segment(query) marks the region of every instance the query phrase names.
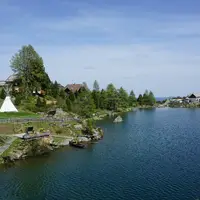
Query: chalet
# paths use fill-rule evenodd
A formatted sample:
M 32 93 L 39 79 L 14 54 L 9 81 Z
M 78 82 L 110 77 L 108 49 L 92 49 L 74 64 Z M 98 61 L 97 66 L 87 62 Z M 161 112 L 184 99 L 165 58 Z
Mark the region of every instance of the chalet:
M 189 102 L 194 103 L 199 103 L 200 101 L 200 93 L 193 93 L 189 95 L 188 96 Z
M 183 103 L 183 99 L 180 97 L 176 97 L 171 99 L 170 98 L 170 102 L 179 103 Z
M 72 92 L 75 94 L 80 92 L 86 89 L 84 85 L 82 84 L 69 84 L 65 87 L 65 91 L 68 95 L 71 91 Z
M 2 88 L 6 86 L 7 85 L 11 86 L 12 87 L 12 91 L 18 92 L 20 91 L 20 87 L 19 87 L 21 83 L 21 81 L 18 77 L 17 74 L 12 74 L 14 75 L 10 75 L 6 80 L 2 81 L 0 81 L 0 87 Z

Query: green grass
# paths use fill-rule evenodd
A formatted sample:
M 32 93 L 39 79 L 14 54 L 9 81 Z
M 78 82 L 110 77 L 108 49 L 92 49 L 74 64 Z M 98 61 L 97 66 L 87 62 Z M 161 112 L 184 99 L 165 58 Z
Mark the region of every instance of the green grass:
M 3 152 L 2 156 L 9 156 L 10 153 L 15 150 L 19 148 L 23 141 L 23 140 L 17 138 L 10 146 L 7 150 Z
M 64 141 L 65 139 L 66 138 L 62 138 L 53 136 L 53 139 L 54 143 L 58 143 L 58 144 Z
M 0 119 L 4 119 L 17 118 L 39 118 L 40 116 L 38 114 L 25 112 L 9 112 L 7 113 L 0 113 Z

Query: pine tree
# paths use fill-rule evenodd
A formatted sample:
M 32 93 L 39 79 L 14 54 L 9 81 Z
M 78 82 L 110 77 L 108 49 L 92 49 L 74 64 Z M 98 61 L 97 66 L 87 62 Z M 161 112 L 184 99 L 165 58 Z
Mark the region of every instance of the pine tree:
M 129 103 L 129 107 L 130 105 L 131 107 L 136 105 L 137 101 L 137 100 L 133 91 L 132 89 L 129 95 L 129 101 L 128 99 Z
M 93 86 L 93 90 L 98 92 L 100 89 L 99 85 L 97 81 L 98 80 L 95 80 Z
M 99 107 L 101 109 L 107 109 L 107 95 L 106 91 L 102 89 L 100 93 Z
M 93 98 L 96 109 L 98 109 L 100 106 L 100 92 L 95 90 L 93 90 L 92 93 L 92 98 Z
M 106 94 L 107 92 L 107 109 L 109 110 L 113 110 L 113 111 L 117 110 L 118 106 L 118 104 L 119 100 L 117 91 L 113 84 L 109 84 L 107 87 Z
M 139 105 L 143 105 L 143 96 L 140 94 L 137 100 L 137 101 Z
M 68 97 L 66 100 L 66 102 L 67 110 L 70 111 L 72 111 L 72 103 Z
M 57 98 L 59 94 L 59 86 L 56 80 L 52 85 L 51 90 L 52 96 L 55 98 Z
M 88 90 L 84 91 L 82 91 L 79 95 L 74 103 L 73 110 L 74 108 L 76 113 L 77 111 L 80 115 L 88 117 L 91 117 L 94 112 L 95 108 L 94 100 L 93 99 L 90 91 Z
M 76 98 L 75 97 L 74 93 L 71 91 L 70 90 L 69 97 L 70 101 L 73 102 L 74 102 Z
M 149 93 L 147 89 L 143 95 L 143 104 L 145 105 L 149 105 Z
M 153 106 L 156 102 L 156 101 L 155 97 L 152 91 L 149 92 L 149 98 L 148 96 L 149 100 L 149 105 Z
M 59 96 L 63 99 L 67 98 L 66 97 L 66 94 L 64 90 L 62 89 L 60 89 L 59 94 Z
M 85 89 L 88 90 L 89 90 L 89 89 L 86 82 L 83 82 L 82 84 Z
M 127 92 L 121 87 L 118 92 L 119 102 L 119 107 L 123 108 L 127 108 L 129 104 L 128 99 L 129 101 L 129 97 Z

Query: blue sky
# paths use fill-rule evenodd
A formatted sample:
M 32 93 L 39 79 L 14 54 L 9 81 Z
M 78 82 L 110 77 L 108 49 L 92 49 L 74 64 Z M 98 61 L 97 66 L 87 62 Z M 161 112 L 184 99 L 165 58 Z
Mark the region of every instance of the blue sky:
M 86 0 L 36 0 L 32 1 L 22 0 L 0 0 L 0 48 L 1 74 L 0 79 L 5 79 L 11 72 L 9 66 L 9 62 L 12 57 L 22 45 L 32 44 L 38 53 L 43 57 L 46 69 L 52 79 L 57 80 L 64 85 L 74 82 L 79 83 L 86 81 L 91 88 L 95 78 L 103 89 L 110 81 L 118 87 L 122 86 L 129 91 L 133 88 L 137 95 L 147 89 L 151 90 L 158 96 L 185 95 L 192 92 L 200 92 L 200 86 L 199 82 L 200 72 L 200 0 L 170 0 L 166 1 L 158 0 Z

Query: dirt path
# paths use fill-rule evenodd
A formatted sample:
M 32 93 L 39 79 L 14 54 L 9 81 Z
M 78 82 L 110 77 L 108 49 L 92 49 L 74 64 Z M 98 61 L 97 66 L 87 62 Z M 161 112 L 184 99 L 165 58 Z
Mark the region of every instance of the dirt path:
M 6 143 L 2 146 L 0 146 L 0 155 L 9 148 L 13 141 L 17 139 L 17 138 L 14 137 L 6 141 Z

